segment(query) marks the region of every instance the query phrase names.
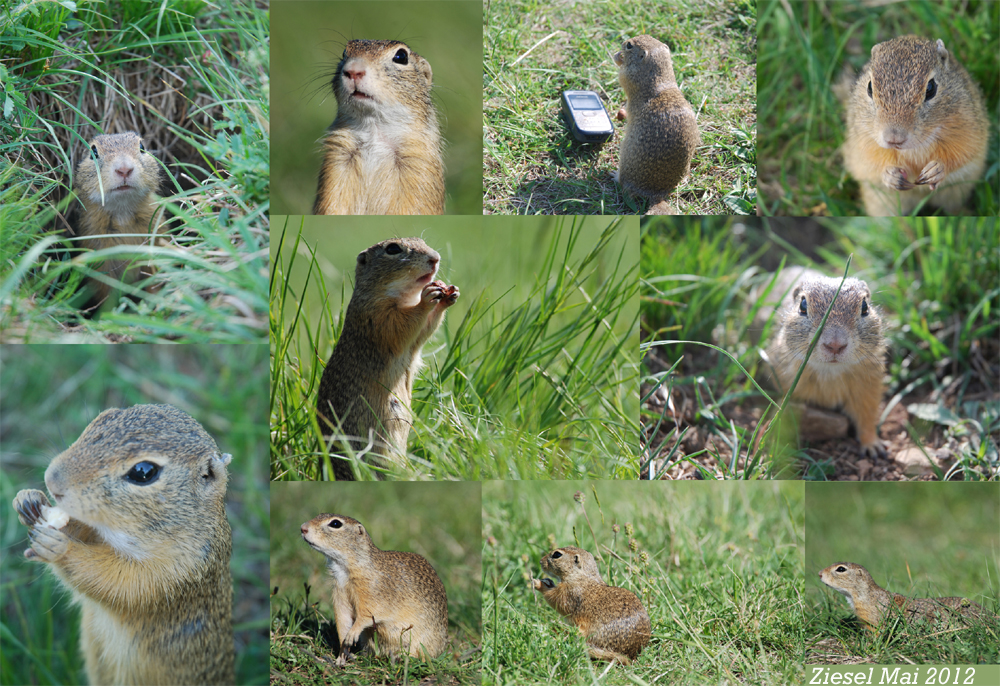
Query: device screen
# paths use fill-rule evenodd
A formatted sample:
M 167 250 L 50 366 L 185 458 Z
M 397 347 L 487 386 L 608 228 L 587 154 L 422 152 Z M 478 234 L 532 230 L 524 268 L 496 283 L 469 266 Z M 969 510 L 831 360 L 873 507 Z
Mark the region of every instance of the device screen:
M 579 110 L 595 110 L 602 109 L 602 104 L 597 96 L 586 94 L 568 96 L 572 107 L 572 108 Z

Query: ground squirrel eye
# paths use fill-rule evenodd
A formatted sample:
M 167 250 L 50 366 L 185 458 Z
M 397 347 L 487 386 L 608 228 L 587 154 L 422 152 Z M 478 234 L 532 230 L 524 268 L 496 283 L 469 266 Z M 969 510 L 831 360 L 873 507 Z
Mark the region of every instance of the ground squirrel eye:
M 329 528 L 338 529 L 343 527 L 343 522 L 338 519 L 332 519 L 328 524 Z
M 146 151 L 143 142 L 140 140 L 139 146 L 140 152 L 145 153 Z
M 869 98 L 873 97 L 871 80 L 869 80 L 868 84 L 867 91 Z
M 557 559 L 561 557 L 562 557 L 562 553 L 560 551 L 556 551 L 551 554 L 551 558 L 553 559 Z
M 936 82 L 933 78 L 929 80 L 926 88 L 925 101 L 931 100 L 936 94 L 937 87 Z
M 400 48 L 394 55 L 392 59 L 393 62 L 399 64 L 404 65 L 408 64 L 408 55 L 405 49 Z
M 803 316 L 808 316 L 807 303 L 805 296 L 804 295 L 801 299 L 799 307 L 799 314 Z
M 91 148 L 92 153 L 94 157 L 99 158 L 99 154 L 96 145 L 92 145 Z
M 141 461 L 133 466 L 125 476 L 126 479 L 134 483 L 141 484 L 148 484 L 153 482 L 158 478 L 160 470 L 160 466 L 148 461 Z
M 633 47 L 632 43 L 629 41 L 630 42 L 626 42 L 625 46 L 626 50 L 631 50 Z
M 843 566 L 838 566 L 835 571 L 840 572 L 846 572 L 847 570 L 847 568 Z
M 868 316 L 869 312 L 869 308 L 866 300 L 862 299 L 861 310 L 861 316 Z
M 394 243 L 391 243 L 386 246 L 385 250 L 386 254 L 393 255 L 398 254 L 402 252 L 402 248 L 398 244 Z

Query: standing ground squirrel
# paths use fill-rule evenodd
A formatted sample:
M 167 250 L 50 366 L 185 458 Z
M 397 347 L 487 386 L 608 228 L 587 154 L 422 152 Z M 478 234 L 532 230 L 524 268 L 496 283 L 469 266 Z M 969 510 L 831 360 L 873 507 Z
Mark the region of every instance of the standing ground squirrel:
M 627 97 L 627 122 L 619 153 L 619 168 L 614 178 L 630 193 L 650 199 L 649 214 L 674 214 L 665 198 L 689 174 L 690 162 L 701 140 L 694 112 L 677 85 L 672 65 L 671 53 L 667 46 L 650 36 L 642 35 L 625 42 L 619 52 L 614 55 L 614 61 L 619 67 L 619 82 Z
M 351 40 L 347 44 L 332 83 L 338 106 L 337 114 L 324 139 L 325 156 L 320 173 L 313 213 L 317 215 L 384 215 L 443 214 L 445 198 L 444 172 L 436 111 L 431 98 L 432 70 L 428 62 L 402 42 L 378 40 Z
M 122 245 L 140 245 L 150 240 L 146 237 L 155 226 L 154 216 L 159 212 L 156 203 L 163 176 L 159 164 L 145 149 L 141 138 L 134 132 L 99 136 L 91 139 L 89 152 L 78 164 L 73 187 L 84 206 L 84 212 L 78 223 L 78 234 L 82 236 L 95 236 L 99 238 L 85 241 L 84 246 L 97 250 Z M 125 273 L 130 261 L 109 259 L 97 267 L 99 271 L 119 280 L 134 281 L 140 276 L 140 269 L 134 267 Z M 89 283 L 97 301 L 106 299 L 110 291 L 109 285 L 93 278 Z
M 24 557 L 48 563 L 82 608 L 81 645 L 90 684 L 232 684 L 234 680 L 234 648 L 231 622 L 232 590 L 230 571 L 231 533 L 225 510 L 228 456 L 220 454 L 213 439 L 187 414 L 169 405 L 139 405 L 126 409 L 108 409 L 96 417 L 72 445 L 50 463 L 44 481 L 56 504 L 53 508 L 41 490 L 20 490 L 13 503 L 22 524 L 29 527 L 30 546 Z
M 994 620 L 998 618 L 978 604 L 965 598 L 955 597 L 915 599 L 887 591 L 876 584 L 867 570 L 860 565 L 848 562 L 840 562 L 823 569 L 819 574 L 822 582 L 845 596 L 855 614 L 867 629 L 875 631 L 882 621 L 896 612 L 903 612 L 908 623 L 918 619 L 943 621 L 957 617 L 975 620 Z
M 557 585 L 548 579 L 532 579 L 532 585 L 559 614 L 569 617 L 585 637 L 589 657 L 629 665 L 649 642 L 651 635 L 651 623 L 646 610 L 636 595 L 626 589 L 605 585 L 593 556 L 583 549 L 567 546 L 552 551 L 542 558 L 540 564 L 544 572 L 561 580 Z
M 988 119 L 979 89 L 941 40 L 932 41 L 914 36 L 904 36 L 874 45 L 871 59 L 850 88 L 837 87 L 847 107 L 847 136 L 842 148 L 847 171 L 859 182 L 866 213 L 871 216 L 887 216 L 911 213 L 920 201 L 937 189 L 928 202 L 952 214 L 958 214 L 984 171 L 989 135 Z
M 855 426 L 862 453 L 868 456 L 886 456 L 886 451 L 876 432 L 879 406 L 884 392 L 884 357 L 888 344 L 882 333 L 882 322 L 879 312 L 871 303 L 871 293 L 866 283 L 856 278 L 846 278 L 821 336 L 793 393 L 793 398 L 821 407 L 842 409 Z M 787 292 L 775 317 L 780 328 L 767 349 L 767 355 L 784 392 L 791 387 L 813 338 L 841 282 L 841 278 L 831 278 L 809 269 L 791 268 L 783 271 L 771 291 L 776 297 Z
M 448 616 L 446 591 L 435 570 L 421 555 L 408 552 L 384 551 L 377 548 L 361 523 L 349 517 L 333 514 L 322 514 L 301 525 L 302 538 L 312 547 L 326 556 L 329 570 L 334 582 L 332 599 L 338 638 L 341 642 L 341 652 L 337 659 L 337 665 L 344 665 L 352 654 L 372 649 L 371 638 L 377 636 L 377 653 L 394 659 L 401 653 L 429 660 L 443 653 L 447 640 Z
M 412 422 L 410 406 L 413 381 L 420 368 L 422 346 L 440 325 L 447 308 L 456 302 L 460 294 L 458 288 L 435 279 L 441 256 L 418 237 L 384 240 L 358 254 L 354 291 L 347 309 L 342 332 L 320 381 L 317 409 L 321 429 L 346 436 L 356 452 L 368 446 L 372 434 L 378 451 L 405 455 L 407 438 Z M 354 478 L 349 462 L 334 459 L 335 476 L 340 481 Z M 383 460 L 369 460 L 380 468 L 387 466 Z

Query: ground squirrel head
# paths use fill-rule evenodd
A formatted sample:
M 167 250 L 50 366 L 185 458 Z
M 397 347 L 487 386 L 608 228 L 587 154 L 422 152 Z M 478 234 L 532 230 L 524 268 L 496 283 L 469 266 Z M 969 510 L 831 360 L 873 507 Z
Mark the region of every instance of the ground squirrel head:
M 865 282 L 855 278 L 847 278 L 841 287 L 841 278 L 813 277 L 799 282 L 792 290 L 778 316 L 781 323 L 779 347 L 784 358 L 782 364 L 793 362 L 801 365 L 812 339 L 839 287 L 840 291 L 818 343 L 809 359 L 809 368 L 818 373 L 840 374 L 845 367 L 869 361 L 880 367 L 885 345 L 880 314 L 871 303 L 871 293 Z
M 900 37 L 874 45 L 870 62 L 865 66 L 854 85 L 852 93 L 856 122 L 864 128 L 881 147 L 902 150 L 913 150 L 933 145 L 943 137 L 948 127 L 949 114 L 970 98 L 970 89 L 974 88 L 964 69 L 947 51 L 942 40 L 933 41 L 911 35 Z
M 57 505 L 71 517 L 91 527 L 120 554 L 139 560 L 149 558 L 159 549 L 175 549 L 179 545 L 186 545 L 193 557 L 204 558 L 211 533 L 217 533 L 217 519 L 225 523 L 225 533 L 229 531 L 224 504 L 230 456 L 220 454 L 215 442 L 193 418 L 170 405 L 137 405 L 126 409 L 107 409 L 95 418 L 73 444 L 51 462 L 45 473 L 45 482 Z M 196 532 L 205 532 L 205 539 L 200 539 Z
M 431 248 L 420 237 L 385 239 L 358 254 L 355 278 L 355 295 L 362 294 L 368 299 L 386 299 L 398 303 L 398 307 L 412 307 L 419 303 L 423 288 L 433 281 L 440 263 L 440 254 Z
M 144 203 L 148 202 L 150 193 L 157 193 L 163 175 L 158 163 L 146 149 L 140 136 L 135 131 L 120 134 L 98 135 L 92 139 L 86 154 L 77 167 L 74 187 L 85 200 L 102 207 L 110 214 L 125 220 L 130 219 Z
M 373 551 L 378 551 L 364 526 L 355 519 L 341 515 L 324 513 L 301 525 L 300 529 L 303 539 L 312 547 L 327 557 L 329 569 L 337 584 L 341 586 L 346 585 L 351 571 L 369 567 Z
M 823 583 L 845 596 L 853 610 L 856 610 L 854 599 L 855 591 L 860 591 L 874 585 L 874 581 L 866 569 L 858 564 L 847 562 L 838 562 L 820 571 L 819 576 Z
M 672 65 L 671 53 L 667 46 L 649 35 L 639 35 L 622 43 L 622 49 L 612 57 L 619 68 L 619 82 L 630 103 L 635 99 L 648 98 L 669 87 L 676 87 L 676 81 Z
M 351 40 L 347 44 L 334 76 L 332 84 L 338 105 L 338 117 L 357 118 L 376 117 L 388 123 L 407 124 L 415 115 L 434 116 L 433 104 L 431 100 L 432 70 L 428 62 L 403 42 L 391 40 Z
M 541 558 L 540 562 L 543 572 L 564 581 L 575 581 L 583 579 L 588 579 L 603 583 L 599 569 L 593 555 L 587 551 L 577 547 L 568 546 L 553 550 Z M 543 581 L 542 584 L 548 588 L 552 587 Z

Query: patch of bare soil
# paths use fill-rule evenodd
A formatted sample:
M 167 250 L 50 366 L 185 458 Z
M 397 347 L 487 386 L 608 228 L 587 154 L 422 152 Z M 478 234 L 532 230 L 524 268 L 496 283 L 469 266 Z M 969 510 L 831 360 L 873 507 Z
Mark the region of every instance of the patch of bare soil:
M 761 426 L 751 447 L 748 440 L 761 421 L 769 422 L 775 415 L 759 395 L 725 403 L 715 410 L 707 409 L 711 395 L 719 399 L 735 388 L 721 388 L 710 378 L 702 379 L 702 385 L 674 385 L 668 393 L 663 385 L 646 400 L 642 414 L 642 444 L 645 448 L 643 479 L 648 479 L 651 466 L 655 477 L 666 479 L 704 479 L 699 467 L 717 478 L 742 476 L 750 464 L 757 471 L 769 467 L 774 478 L 797 479 L 801 478 L 854 481 L 884 481 L 963 480 L 963 470 L 953 469 L 961 455 L 978 451 L 978 431 L 955 431 L 953 426 L 921 420 L 906 409 L 921 405 L 951 408 L 970 403 L 1000 405 L 1000 393 L 995 382 L 986 384 L 977 378 L 962 377 L 964 383 L 952 383 L 942 388 L 908 394 L 892 407 L 879 432 L 886 449 L 887 457 L 863 457 L 847 417 L 837 412 L 799 405 L 790 406 L 799 419 L 798 435 L 790 428 L 780 440 L 799 445 L 794 454 L 797 461 L 789 464 L 774 464 L 768 448 L 759 449 L 760 440 L 768 426 Z M 677 375 L 691 379 L 714 368 L 714 354 L 695 353 L 683 361 Z M 660 350 L 652 349 L 645 359 L 647 367 L 655 373 L 669 368 L 672 364 L 658 356 Z M 994 452 L 1000 443 L 1000 431 L 989 434 Z M 982 474 L 982 478 L 997 478 L 996 462 L 988 474 Z M 654 387 L 644 384 L 640 396 L 645 399 Z M 747 437 L 740 443 L 733 426 Z M 734 448 L 739 450 L 734 464 Z

